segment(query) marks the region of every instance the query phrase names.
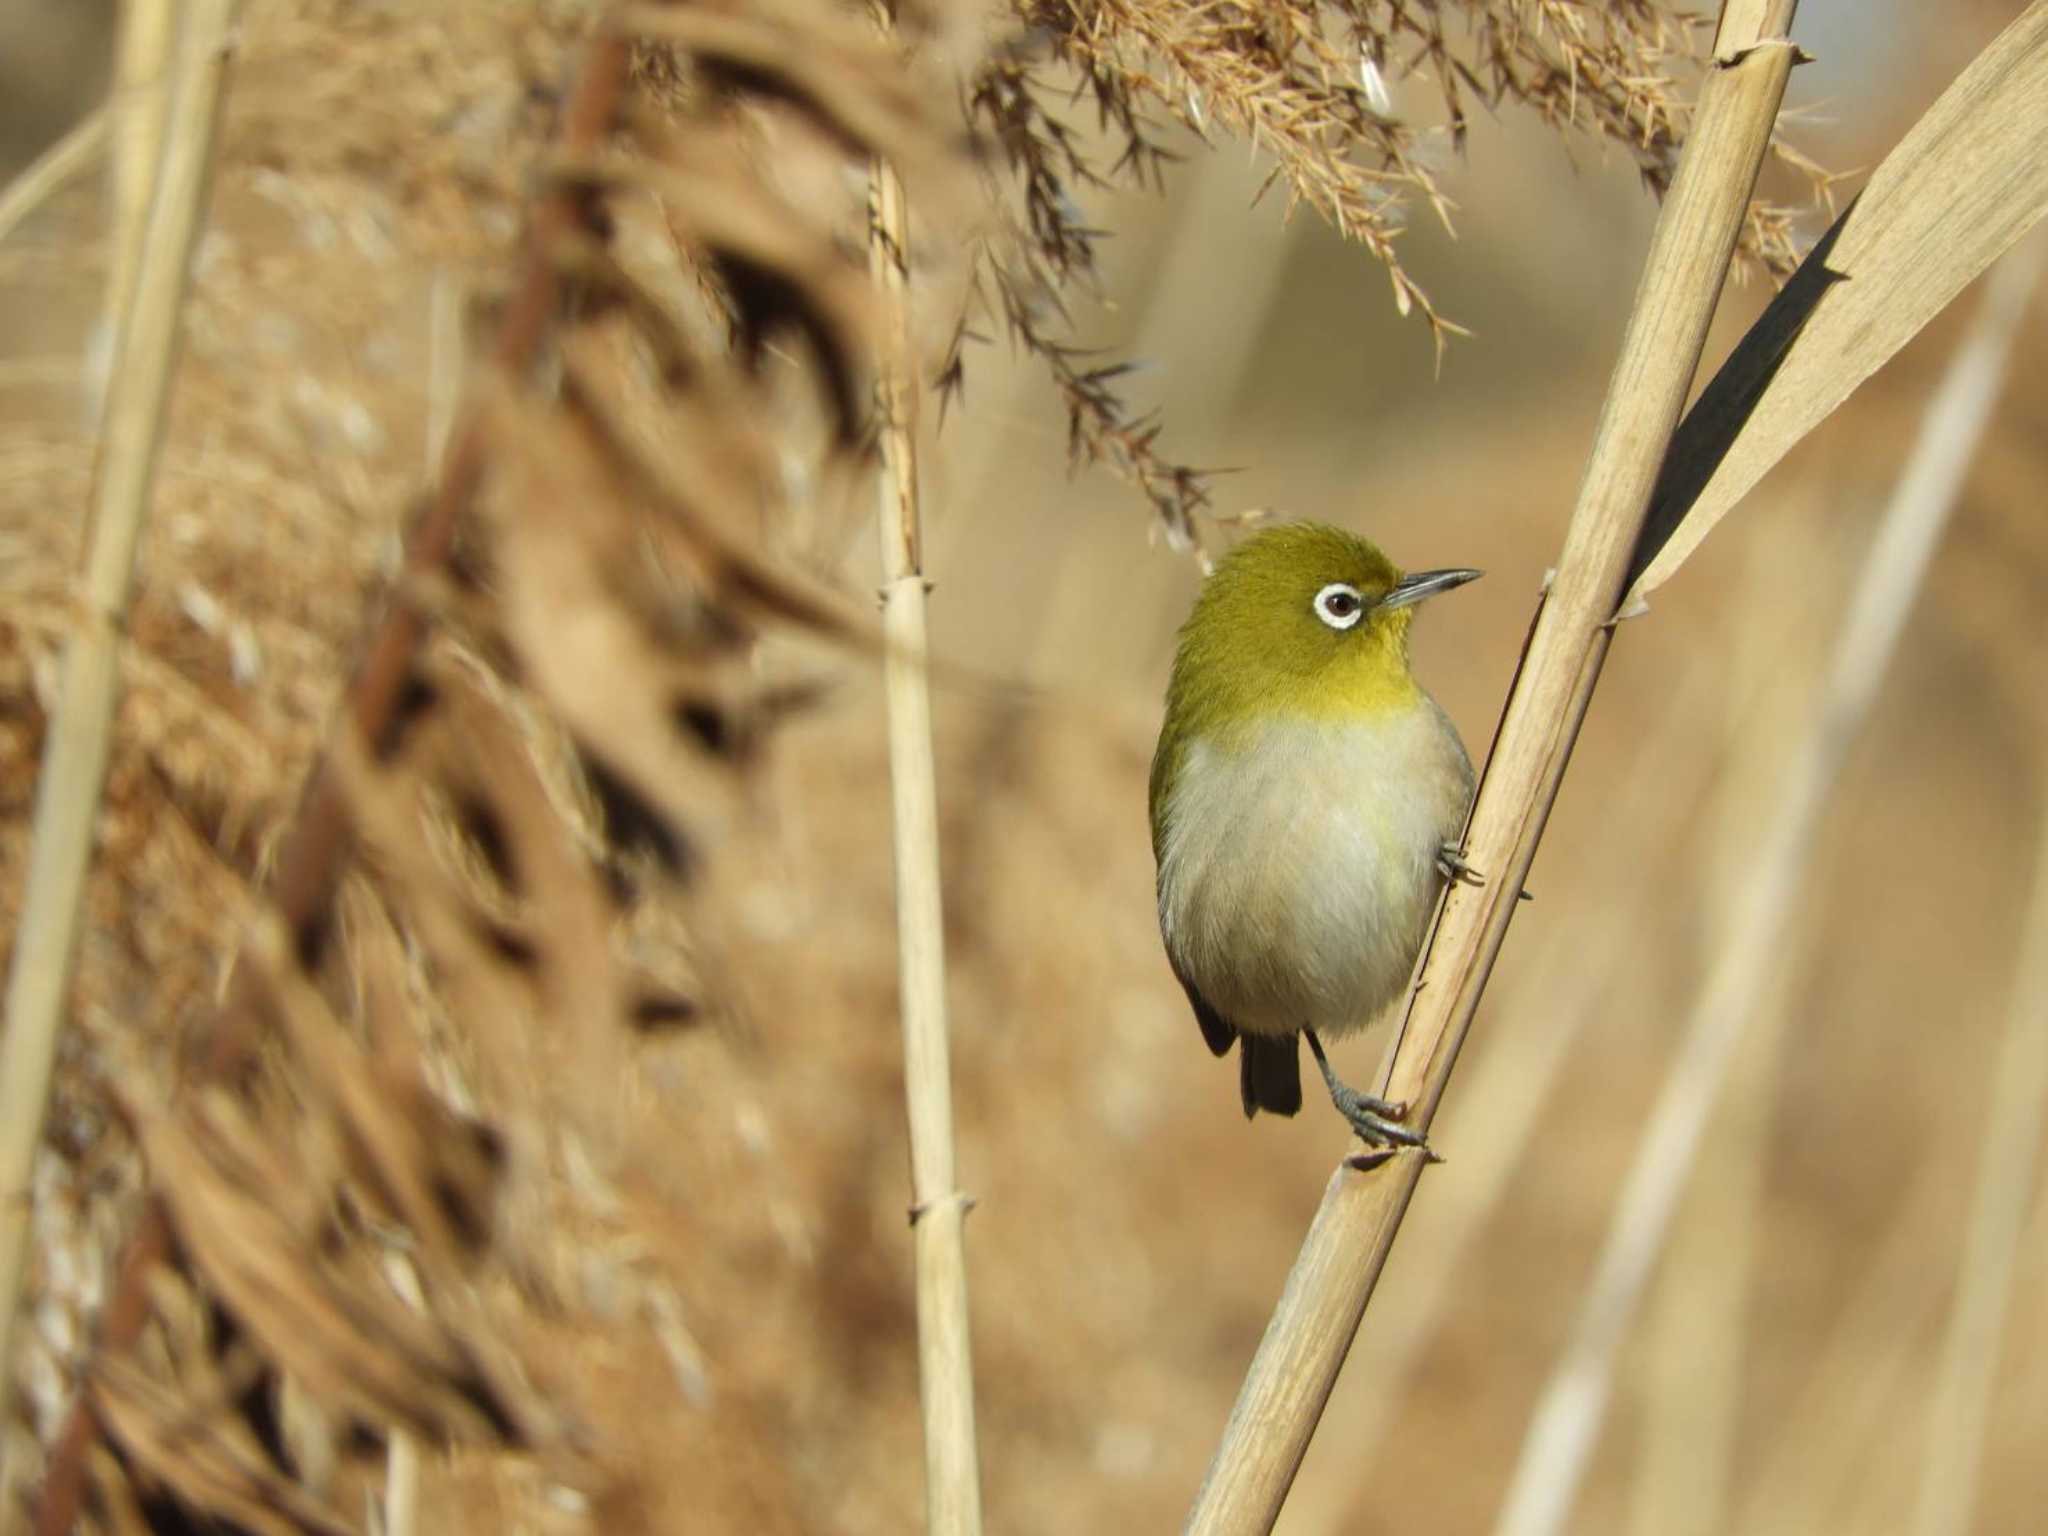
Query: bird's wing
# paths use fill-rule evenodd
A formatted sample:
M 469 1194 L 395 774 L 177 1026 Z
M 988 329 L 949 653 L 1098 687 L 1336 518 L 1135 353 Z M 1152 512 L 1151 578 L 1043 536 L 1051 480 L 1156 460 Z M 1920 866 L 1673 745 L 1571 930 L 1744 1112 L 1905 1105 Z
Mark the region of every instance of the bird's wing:
M 1191 981 L 1181 974 L 1176 965 L 1175 973 L 1185 992 L 1198 1022 L 1204 1039 L 1213 1055 L 1220 1057 L 1227 1053 L 1237 1038 L 1238 1032 L 1233 1024 L 1208 1003 Z

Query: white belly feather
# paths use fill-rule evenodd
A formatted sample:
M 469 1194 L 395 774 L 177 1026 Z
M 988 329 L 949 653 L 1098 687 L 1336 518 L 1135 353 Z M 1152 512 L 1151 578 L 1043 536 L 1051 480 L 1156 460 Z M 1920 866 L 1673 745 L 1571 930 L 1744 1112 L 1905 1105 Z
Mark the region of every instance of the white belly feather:
M 1261 729 L 1256 744 L 1233 752 L 1199 740 L 1188 746 L 1166 809 L 1158 885 L 1162 931 L 1177 968 L 1221 1015 L 1242 1030 L 1278 1034 L 1310 1027 L 1329 1035 L 1368 1025 L 1405 987 L 1440 885 L 1438 849 L 1457 838 L 1471 794 L 1472 770 L 1458 736 L 1433 700 L 1362 722 L 1276 722 Z

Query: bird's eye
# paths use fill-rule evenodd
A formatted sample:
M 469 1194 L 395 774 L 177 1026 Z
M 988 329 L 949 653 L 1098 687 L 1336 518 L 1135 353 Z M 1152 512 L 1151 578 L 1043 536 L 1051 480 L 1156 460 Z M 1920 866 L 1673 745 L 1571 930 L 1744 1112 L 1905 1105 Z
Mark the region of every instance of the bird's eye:
M 1346 583 L 1332 583 L 1325 586 L 1317 593 L 1312 605 L 1315 614 L 1321 621 L 1333 629 L 1348 630 L 1359 622 L 1365 606 L 1358 590 Z

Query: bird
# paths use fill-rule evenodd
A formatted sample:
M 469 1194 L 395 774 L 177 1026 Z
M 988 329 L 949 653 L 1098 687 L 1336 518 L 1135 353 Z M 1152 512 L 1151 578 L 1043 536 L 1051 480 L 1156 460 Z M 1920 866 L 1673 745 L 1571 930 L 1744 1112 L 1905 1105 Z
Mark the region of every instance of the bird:
M 1403 573 L 1369 540 L 1321 522 L 1290 522 L 1267 526 L 1222 555 L 1204 581 L 1178 637 L 1148 789 L 1158 914 L 1166 955 L 1213 1055 L 1239 1047 L 1242 1110 L 1293 1116 L 1302 1105 L 1298 1042 L 1305 1035 L 1335 1107 L 1369 1146 L 1427 1146 L 1398 1105 L 1344 1085 L 1331 1067 L 1321 1039 L 1368 1027 L 1404 990 L 1445 880 L 1476 879 L 1458 848 L 1475 785 L 1471 760 L 1450 718 L 1411 673 L 1409 638 L 1418 603 L 1479 577 L 1465 567 Z

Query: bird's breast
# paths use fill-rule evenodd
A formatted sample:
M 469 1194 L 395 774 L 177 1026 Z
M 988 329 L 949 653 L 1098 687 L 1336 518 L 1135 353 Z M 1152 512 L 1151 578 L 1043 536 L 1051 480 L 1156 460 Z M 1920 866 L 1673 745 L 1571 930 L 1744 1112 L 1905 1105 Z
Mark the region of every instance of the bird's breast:
M 1472 770 L 1454 728 L 1426 696 L 1418 708 L 1361 722 L 1279 720 L 1231 745 L 1196 738 L 1185 747 L 1165 809 L 1158 886 L 1162 932 L 1178 969 L 1216 1009 L 1240 1028 L 1277 1034 L 1308 1026 L 1334 1033 L 1368 1024 L 1404 988 L 1440 883 L 1437 850 L 1457 835 L 1472 793 Z

